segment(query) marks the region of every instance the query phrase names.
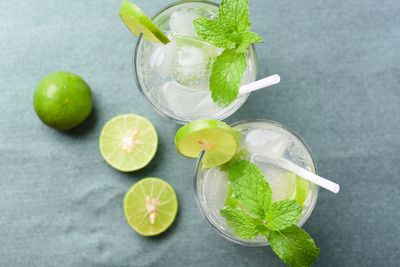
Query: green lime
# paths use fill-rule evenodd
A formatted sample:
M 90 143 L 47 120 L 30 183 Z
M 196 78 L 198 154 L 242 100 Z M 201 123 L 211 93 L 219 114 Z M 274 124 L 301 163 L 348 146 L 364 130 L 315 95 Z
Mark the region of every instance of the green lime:
M 151 161 L 155 154 L 157 149 L 158 141 L 157 133 L 152 123 L 147 119 L 141 116 L 134 114 L 123 114 L 115 117 L 108 121 L 104 126 L 100 135 L 100 152 L 107 163 L 115 169 L 126 172 L 133 171 L 143 168 Z
M 242 160 L 246 160 L 248 159 L 250 154 L 246 148 L 241 148 L 229 161 L 225 163 L 220 167 L 222 171 L 228 171 L 230 166 L 234 164 L 236 162 Z
M 296 176 L 296 191 L 295 195 L 293 199 L 299 204 L 303 206 L 304 202 L 307 198 L 309 191 L 310 187 L 310 183 L 306 180 L 294 174 L 291 174 Z
M 236 154 L 240 140 L 240 133 L 221 121 L 213 120 L 197 120 L 189 123 L 179 129 L 175 136 L 175 144 L 178 152 L 185 157 L 193 158 L 197 158 L 204 149 L 205 152 L 202 162 L 204 168 L 208 168 L 221 165 L 227 162 Z
M 51 127 L 61 130 L 66 130 L 75 127 L 84 121 L 88 116 L 92 109 L 92 96 L 90 88 L 86 82 L 79 76 L 73 73 L 59 71 L 61 72 L 55 72 L 47 76 L 40 81 L 35 90 L 33 99 L 35 112 L 41 120 L 42 122 Z
M 120 8 L 119 15 L 121 19 L 131 32 L 138 36 L 141 32 L 144 38 L 150 41 L 166 44 L 170 42 L 169 38 L 153 23 L 151 19 L 147 17 L 141 9 L 127 0 L 123 0 Z
M 178 208 L 177 198 L 174 189 L 166 182 L 159 178 L 148 177 L 150 178 L 145 178 L 134 184 L 126 193 L 123 202 L 124 214 L 130 226 L 138 233 L 144 236 L 152 236 L 157 235 L 165 231 L 173 222 L 176 216 Z
M 309 193 L 310 185 L 308 181 L 303 179 L 297 175 L 288 171 L 280 174 L 282 175 L 276 180 L 277 182 L 270 184 L 273 190 L 275 200 L 294 199 L 299 205 L 303 206 L 304 202 L 307 198 Z

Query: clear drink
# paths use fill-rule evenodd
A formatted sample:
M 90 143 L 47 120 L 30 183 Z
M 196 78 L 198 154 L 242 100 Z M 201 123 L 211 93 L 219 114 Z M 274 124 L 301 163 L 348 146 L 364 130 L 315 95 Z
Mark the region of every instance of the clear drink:
M 248 160 L 257 165 L 263 173 L 272 190 L 273 196 L 273 202 L 286 199 L 294 199 L 303 204 L 302 217 L 297 225 L 301 227 L 309 217 L 316 203 L 318 194 L 318 186 L 298 177 L 284 169 L 280 168 L 276 163 L 281 159 L 288 160 L 301 167 L 316 173 L 316 168 L 313 160 L 311 151 L 302 139 L 294 132 L 288 128 L 276 122 L 261 120 L 255 120 L 236 123 L 231 126 L 242 133 L 241 143 L 239 147 L 239 153 L 244 154 L 244 159 Z M 220 214 L 220 210 L 224 208 L 224 204 L 228 189 L 228 173 L 219 167 L 215 167 L 210 169 L 205 169 L 201 167 L 202 156 L 200 156 L 196 168 L 195 179 L 194 183 L 195 187 L 195 194 L 198 206 L 209 223 L 224 237 L 236 243 L 252 246 L 264 246 L 269 244 L 264 236 L 258 236 L 252 239 L 243 239 L 236 236 L 226 224 L 225 220 Z
M 192 21 L 199 17 L 217 18 L 218 10 L 218 5 L 214 3 L 205 1 L 181 1 L 166 7 L 153 17 L 153 23 L 170 38 L 171 42 L 166 45 L 151 42 L 140 37 L 137 43 L 134 56 L 134 69 L 135 77 L 139 90 L 158 112 L 163 116 L 174 120 L 180 124 L 199 119 L 217 119 L 221 120 L 227 117 L 237 110 L 245 101 L 249 95 L 240 96 L 227 107 L 222 108 L 213 103 L 209 89 L 209 78 L 213 61 L 223 50 L 199 39 L 194 31 Z M 257 60 L 254 47 L 250 46 L 246 55 L 247 63 L 247 68 L 242 80 L 242 84 L 250 83 L 256 79 L 257 65 Z

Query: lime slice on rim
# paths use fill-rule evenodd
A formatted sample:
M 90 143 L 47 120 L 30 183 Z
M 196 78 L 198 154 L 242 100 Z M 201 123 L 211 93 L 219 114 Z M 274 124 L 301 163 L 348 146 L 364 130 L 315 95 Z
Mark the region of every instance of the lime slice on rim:
M 165 181 L 159 178 L 149 177 L 150 178 L 145 178 L 134 184 L 127 192 L 123 201 L 124 214 L 130 226 L 138 233 L 144 236 L 152 236 L 157 235 L 165 231 L 173 222 L 176 216 L 178 207 L 177 197 L 173 188 Z
M 120 8 L 119 15 L 121 19 L 131 32 L 137 36 L 142 33 L 144 38 L 150 41 L 166 44 L 170 42 L 169 38 L 155 25 L 149 17 L 147 17 L 141 9 L 127 0 L 123 0 Z
M 220 165 L 227 162 L 236 154 L 240 140 L 240 133 L 221 121 L 213 120 L 197 120 L 189 123 L 179 129 L 175 136 L 175 144 L 178 152 L 185 157 L 193 158 L 197 158 L 204 149 L 205 152 L 202 161 L 204 169 Z
M 126 172 L 140 169 L 146 166 L 152 159 L 156 153 L 158 142 L 158 137 L 155 128 L 149 120 L 141 116 L 134 114 L 123 114 L 115 117 L 108 121 L 104 126 L 100 135 L 100 151 L 102 156 L 109 165 L 118 170 Z

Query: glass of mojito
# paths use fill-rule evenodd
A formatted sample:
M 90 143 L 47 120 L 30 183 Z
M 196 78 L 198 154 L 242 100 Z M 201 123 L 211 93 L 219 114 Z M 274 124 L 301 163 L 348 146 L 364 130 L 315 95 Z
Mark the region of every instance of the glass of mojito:
M 278 162 L 282 161 L 290 161 L 298 166 L 310 171 L 316 174 L 316 166 L 310 149 L 300 136 L 290 129 L 276 122 L 264 120 L 249 120 L 232 124 L 232 128 L 241 133 L 238 151 L 231 161 L 247 160 L 258 167 L 267 181 L 272 191 L 272 203 L 288 200 L 295 200 L 302 208 L 300 218 L 297 223 L 300 228 L 306 221 L 312 212 L 318 198 L 318 186 L 301 178 L 281 167 Z M 208 168 L 203 167 L 204 152 L 202 153 L 197 162 L 195 173 L 194 185 L 196 201 L 203 215 L 216 231 L 225 238 L 239 244 L 251 246 L 265 246 L 269 244 L 264 235 L 258 235 L 249 239 L 239 238 L 227 224 L 226 218 L 221 215 L 221 210 L 232 204 L 227 201 L 232 202 L 230 191 L 231 187 L 228 178 L 228 169 L 227 164 L 216 167 Z
M 218 19 L 218 4 L 208 1 L 195 0 L 191 1 L 180 1 L 169 5 L 160 11 L 151 20 L 171 41 L 166 44 L 148 41 L 140 35 L 134 52 L 133 65 L 135 79 L 139 90 L 158 113 L 181 124 L 191 121 L 205 118 L 222 120 L 234 113 L 247 100 L 248 94 L 240 95 L 228 105 L 217 105 L 212 99 L 210 89 L 210 81 L 211 69 L 216 58 L 223 50 L 198 37 L 194 29 L 193 21 L 199 17 Z M 246 68 L 240 83 L 245 84 L 252 82 L 256 79 L 257 67 L 257 58 L 254 46 L 250 45 L 245 52 Z

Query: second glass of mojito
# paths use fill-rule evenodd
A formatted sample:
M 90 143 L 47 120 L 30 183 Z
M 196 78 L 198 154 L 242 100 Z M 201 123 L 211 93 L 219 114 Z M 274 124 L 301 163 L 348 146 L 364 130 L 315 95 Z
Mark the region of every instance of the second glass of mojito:
M 230 126 L 241 133 L 241 141 L 238 152 L 235 157 L 242 160 L 248 160 L 257 166 L 261 171 L 271 188 L 273 197 L 271 202 L 275 202 L 288 199 L 292 199 L 302 206 L 302 214 L 300 220 L 296 223 L 300 227 L 304 224 L 310 215 L 316 203 L 318 195 L 318 186 L 299 177 L 280 166 L 279 161 L 283 160 L 287 160 L 299 166 L 312 172 L 316 173 L 316 168 L 311 151 L 304 141 L 292 130 L 276 122 L 264 120 L 249 120 L 236 123 Z M 265 236 L 260 235 L 250 239 L 241 238 L 234 234 L 233 230 L 227 225 L 225 218 L 221 215 L 221 211 L 226 206 L 230 196 L 229 192 L 230 188 L 228 180 L 228 172 L 224 165 L 211 168 L 203 168 L 203 154 L 199 157 L 196 168 L 194 184 L 197 203 L 203 215 L 218 233 L 228 240 L 244 245 L 253 246 L 267 246 L 268 242 Z
M 155 110 L 163 116 L 182 124 L 199 119 L 215 119 L 222 120 L 234 113 L 246 100 L 249 94 L 241 95 L 227 107 L 221 107 L 213 102 L 209 88 L 209 79 L 211 72 L 211 67 L 215 59 L 223 50 L 198 38 L 193 27 L 193 20 L 199 17 L 205 17 L 213 19 L 218 18 L 218 5 L 212 2 L 204 1 L 181 1 L 172 4 L 163 9 L 152 18 L 153 23 L 163 32 L 167 35 L 171 42 L 165 45 L 149 41 L 140 36 L 135 49 L 133 62 L 135 79 L 139 90 L 151 104 Z M 250 45 L 246 53 L 247 68 L 242 79 L 242 85 L 255 81 L 257 72 L 257 59 L 254 46 Z

